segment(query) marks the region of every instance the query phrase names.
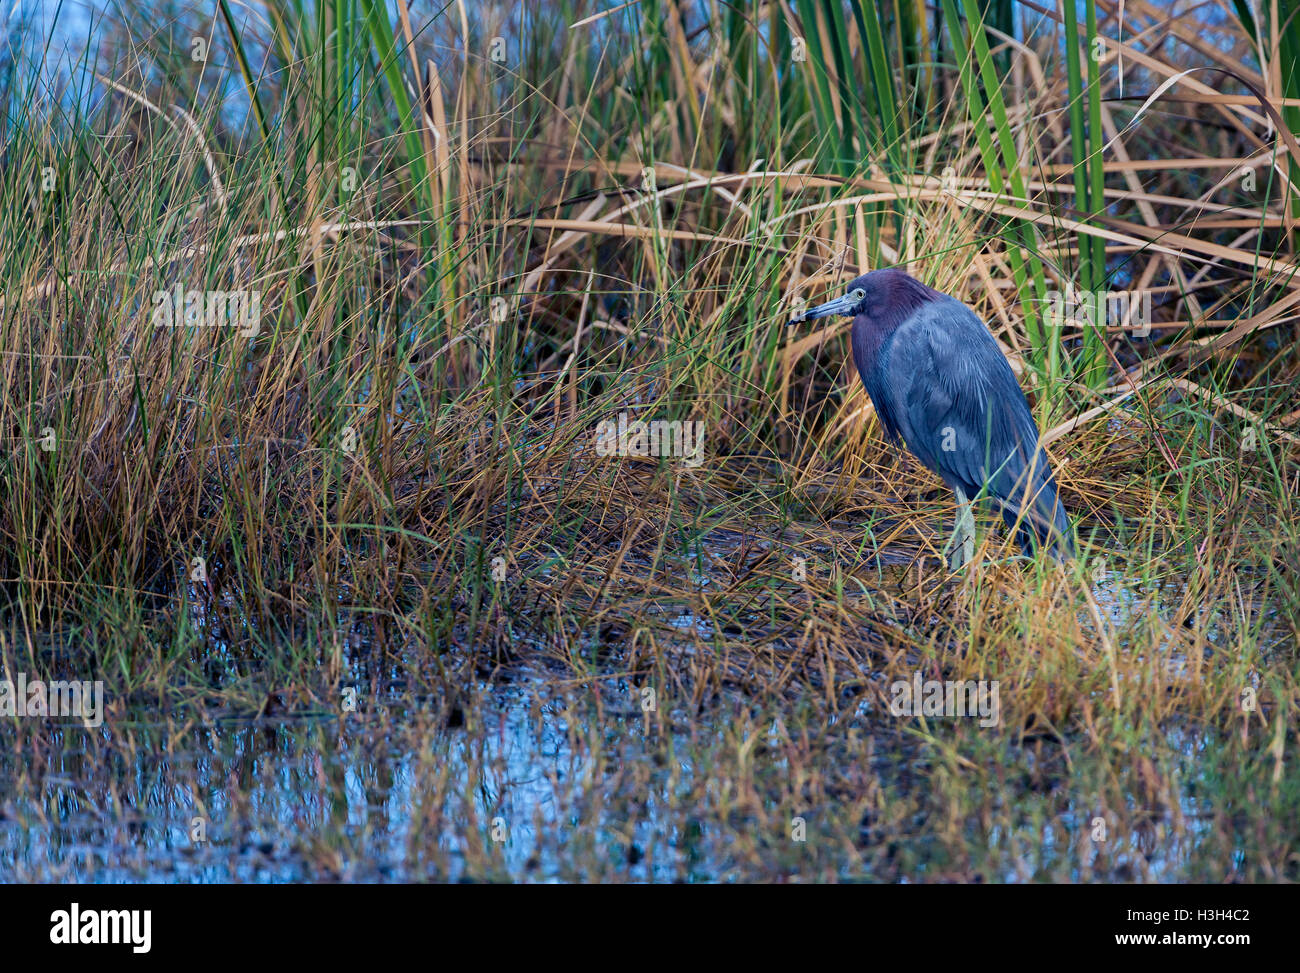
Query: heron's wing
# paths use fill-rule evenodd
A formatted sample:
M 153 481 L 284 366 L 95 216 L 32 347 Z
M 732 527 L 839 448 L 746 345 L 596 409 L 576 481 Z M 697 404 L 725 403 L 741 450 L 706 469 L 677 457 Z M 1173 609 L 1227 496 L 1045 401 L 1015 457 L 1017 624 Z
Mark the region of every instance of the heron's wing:
M 1069 524 L 1057 498 L 1054 483 L 1029 406 L 1002 352 L 983 322 L 961 302 L 949 297 L 920 307 L 893 333 L 885 358 L 887 370 L 893 381 L 892 409 L 903 416 L 901 425 L 906 443 L 923 463 L 951 485 L 961 486 L 970 496 L 984 489 L 987 495 L 1034 521 L 1034 530 L 1045 538 L 1054 530 L 1065 536 Z

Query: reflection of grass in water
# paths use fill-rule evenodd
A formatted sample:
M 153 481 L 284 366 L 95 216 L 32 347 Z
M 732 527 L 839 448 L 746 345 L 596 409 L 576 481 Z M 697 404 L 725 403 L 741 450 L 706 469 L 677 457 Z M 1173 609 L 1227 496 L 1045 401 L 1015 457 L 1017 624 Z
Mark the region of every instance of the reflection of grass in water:
M 596 35 L 569 30 L 549 8 L 530 21 L 528 74 L 501 70 L 443 20 L 420 36 L 418 71 L 371 48 L 394 36 L 378 4 L 364 30 L 327 36 L 295 5 L 277 5 L 286 29 L 235 47 L 219 34 L 210 67 L 116 34 L 120 89 L 60 114 L 34 94 L 6 104 L 0 425 L 9 432 L 0 486 L 4 669 L 105 679 L 111 712 L 100 737 L 0 719 L 0 743 L 41 736 L 47 761 L 0 776 L 0 804 L 30 825 L 49 801 L 68 832 L 3 828 L 5 861 L 21 875 L 51 875 L 84 828 L 109 869 L 186 863 L 276 877 L 392 867 L 408 875 L 760 878 L 1294 878 L 1297 583 L 1292 345 L 1280 339 L 1286 287 L 1257 270 L 1256 253 L 1174 208 L 1187 253 L 1109 252 L 1135 280 L 1150 268 L 1168 318 L 1150 343 L 1114 343 L 1139 392 L 1050 443 L 1064 497 L 1085 532 L 1082 559 L 1066 570 L 1012 557 L 999 533 L 986 536 L 983 568 L 948 579 L 937 559 L 952 508 L 934 479 L 885 447 L 853 376 L 842 331 L 786 332 L 790 301 L 835 288 L 852 266 L 897 262 L 972 303 L 1011 350 L 1045 423 L 1087 413 L 1100 399 L 1069 377 L 1080 336 L 1062 331 L 1057 369 L 1037 373 L 1024 294 L 1021 239 L 975 205 L 920 191 L 951 160 L 963 184 L 987 193 L 990 155 L 938 100 L 901 98 L 898 136 L 940 153 L 928 159 L 891 142 L 886 173 L 840 156 L 854 130 L 827 147 L 804 121 L 842 111 L 768 58 L 765 35 L 742 7 L 719 12 L 744 49 L 700 72 L 695 51 L 611 15 Z M 925 677 L 1000 681 L 1003 726 L 891 718 L 884 708 L 890 682 Z M 705 464 L 596 456 L 596 424 L 623 409 L 642 418 L 705 422 Z M 261 288 L 264 326 L 252 341 L 224 328 L 152 328 L 151 296 L 179 284 L 197 291 Z M 1034 159 L 1061 159 L 1064 88 L 1003 71 L 1011 122 Z M 1255 152 L 1253 142 L 1155 111 L 1125 135 L 1132 158 Z M 1109 226 L 1141 235 L 1144 203 L 1202 194 L 1186 173 L 1162 167 L 1108 207 Z M 1035 225 L 1042 256 L 1067 260 L 1080 234 L 1059 229 L 1055 189 L 1032 190 L 1016 211 Z M 164 845 L 201 798 L 223 840 L 193 853 Z M 265 53 L 255 113 L 240 127 L 220 107 Z M 1195 308 L 1178 299 L 1209 244 L 1233 272 L 1199 279 Z M 284 724 L 285 717 L 339 712 L 345 689 L 355 687 L 364 718 Z M 227 725 L 205 742 L 187 720 L 263 716 L 272 728 Z M 717 78 L 706 103 L 673 97 L 668 78 Z M 1267 257 L 1292 262 L 1290 236 L 1264 234 Z M 112 797 L 116 783 L 135 788 L 138 826 Z M 846 212 L 832 206 L 862 189 L 884 197 Z M 501 849 L 487 835 L 499 810 L 514 838 Z M 1134 391 L 1116 372 L 1104 400 Z M 757 158 L 782 174 L 742 176 Z M 642 689 L 653 689 L 658 710 L 641 716 Z M 41 89 L 19 66 L 15 91 Z M 295 812 L 295 786 L 317 802 Z M 1230 185 L 1215 205 L 1243 203 Z
M 920 735 L 868 705 L 826 722 L 824 708 L 804 702 L 763 707 L 732 693 L 700 710 L 644 714 L 636 687 L 622 682 L 543 693 L 545 679 L 533 673 L 512 690 L 477 689 L 465 697 L 464 725 L 436 703 L 379 705 L 344 721 L 222 719 L 213 726 L 120 722 L 118 741 L 65 739 L 61 755 L 20 768 L 12 749 L 3 754 L 6 818 L 0 825 L 0 864 L 17 879 L 140 880 L 516 879 L 691 880 L 867 879 L 872 880 L 1206 880 L 1234 876 L 1295 877 L 1281 855 L 1292 838 L 1284 814 L 1295 798 L 1293 789 L 1240 794 L 1241 742 L 1224 733 L 1146 730 L 1134 734 L 1117 781 L 1115 756 L 1040 738 L 1015 745 L 1005 733 L 933 724 Z M 205 819 L 206 842 L 190 840 L 196 817 Z M 116 799 L 129 813 L 106 813 Z M 1105 840 L 1093 840 L 1101 817 Z

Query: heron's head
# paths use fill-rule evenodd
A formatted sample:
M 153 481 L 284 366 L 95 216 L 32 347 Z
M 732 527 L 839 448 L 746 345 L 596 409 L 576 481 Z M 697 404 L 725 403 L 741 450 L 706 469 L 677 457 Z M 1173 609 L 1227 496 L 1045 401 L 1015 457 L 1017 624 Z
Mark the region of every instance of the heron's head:
M 801 315 L 790 321 L 789 324 L 836 315 L 855 317 L 861 316 L 878 320 L 901 319 L 916 307 L 942 295 L 902 271 L 895 269 L 880 269 L 860 276 L 849 283 L 843 295 L 807 310 Z

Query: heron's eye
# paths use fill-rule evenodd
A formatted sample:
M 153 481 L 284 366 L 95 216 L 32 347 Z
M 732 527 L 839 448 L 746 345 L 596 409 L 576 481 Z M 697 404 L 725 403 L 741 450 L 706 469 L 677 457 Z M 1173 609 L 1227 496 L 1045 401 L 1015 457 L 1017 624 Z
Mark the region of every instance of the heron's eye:
M 850 298 L 856 302 L 865 299 L 865 290 L 862 288 L 856 288 L 849 294 Z

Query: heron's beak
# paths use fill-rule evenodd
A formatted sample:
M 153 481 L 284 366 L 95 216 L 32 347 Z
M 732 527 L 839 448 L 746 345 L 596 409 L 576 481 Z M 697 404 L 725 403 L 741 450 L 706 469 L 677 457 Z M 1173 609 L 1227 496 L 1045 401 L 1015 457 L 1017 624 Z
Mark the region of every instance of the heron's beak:
M 809 320 L 835 315 L 848 315 L 857 303 L 847 295 L 846 295 L 806 310 L 801 316 L 790 321 L 787 326 Z

